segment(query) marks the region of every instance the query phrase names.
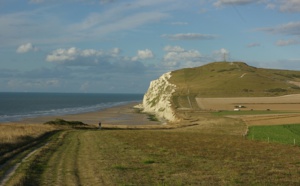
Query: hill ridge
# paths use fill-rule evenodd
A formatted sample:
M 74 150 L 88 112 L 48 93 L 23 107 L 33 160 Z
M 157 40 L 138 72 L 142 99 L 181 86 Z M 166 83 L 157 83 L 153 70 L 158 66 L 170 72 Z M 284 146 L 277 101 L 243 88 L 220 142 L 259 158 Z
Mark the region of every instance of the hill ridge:
M 178 108 L 183 109 L 200 109 L 197 99 L 200 98 L 222 98 L 245 97 L 272 97 L 293 94 L 300 94 L 300 71 L 284 70 L 259 68 L 250 66 L 243 62 L 214 62 L 198 67 L 181 69 L 166 73 L 156 80 L 152 81 L 149 88 L 144 97 L 143 104 L 144 110 L 153 112 L 167 120 L 174 121 L 179 120 L 176 116 L 176 111 Z
M 214 62 L 198 67 L 181 69 L 171 72 L 172 77 L 170 78 L 170 82 L 176 85 L 177 89 L 174 95 L 183 95 L 192 94 L 199 97 L 218 97 L 255 96 L 276 96 L 289 94 L 300 93 L 300 71 L 284 70 L 260 68 L 250 66 L 243 62 Z

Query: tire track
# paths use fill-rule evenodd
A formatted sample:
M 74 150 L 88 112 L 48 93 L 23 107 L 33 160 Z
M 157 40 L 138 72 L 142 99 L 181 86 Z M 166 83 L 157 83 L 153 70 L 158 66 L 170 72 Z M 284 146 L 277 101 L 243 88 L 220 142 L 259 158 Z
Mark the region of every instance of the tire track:
M 77 163 L 77 159 L 79 148 L 79 142 L 77 137 L 78 133 L 75 131 L 68 131 L 65 136 L 62 142 L 55 151 L 52 155 L 47 164 L 47 168 L 44 173 L 42 179 L 42 185 L 53 185 L 57 186 L 72 185 L 76 185 L 80 186 L 81 185 L 78 172 Z
M 45 149 L 49 144 L 50 143 L 45 141 L 48 139 L 56 133 L 59 131 L 54 131 L 47 133 L 37 139 L 31 143 L 25 146 L 15 150 L 7 161 L 6 163 L 0 166 L 1 169 L 6 167 L 7 170 L 1 178 L 0 181 L 0 186 L 4 186 L 15 174 L 17 169 L 29 159 L 34 155 Z M 21 160 L 17 161 L 16 161 L 16 159 L 20 159 Z M 17 163 L 12 163 L 15 162 Z

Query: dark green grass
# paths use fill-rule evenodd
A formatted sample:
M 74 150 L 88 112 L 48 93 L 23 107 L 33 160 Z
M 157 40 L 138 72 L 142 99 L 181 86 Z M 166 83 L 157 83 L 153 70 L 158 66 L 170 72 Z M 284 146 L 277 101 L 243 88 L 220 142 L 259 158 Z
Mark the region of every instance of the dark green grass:
M 275 142 L 285 144 L 300 145 L 300 124 L 290 124 L 288 125 L 265 126 L 253 126 L 249 127 L 249 132 L 247 136 L 248 139 L 258 140 L 262 141 Z
M 80 121 L 68 121 L 61 119 L 57 119 L 55 120 L 50 121 L 43 123 L 46 124 L 54 125 L 69 126 L 75 127 L 82 126 L 88 126 L 88 125 Z

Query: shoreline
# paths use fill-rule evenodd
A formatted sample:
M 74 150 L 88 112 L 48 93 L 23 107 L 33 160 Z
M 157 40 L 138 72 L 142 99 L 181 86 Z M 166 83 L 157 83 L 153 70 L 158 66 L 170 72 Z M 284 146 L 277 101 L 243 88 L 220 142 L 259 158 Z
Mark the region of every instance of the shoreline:
M 154 126 L 162 125 L 161 121 L 150 121 L 146 113 L 137 113 L 133 107 L 141 102 L 135 102 L 126 104 L 112 107 L 97 111 L 82 113 L 64 115 L 44 116 L 37 117 L 31 118 L 26 118 L 19 121 L 7 122 L 0 123 L 1 124 L 15 124 L 13 123 L 22 124 L 42 124 L 48 121 L 54 120 L 58 118 L 63 119 L 69 121 L 80 121 L 87 124 L 97 127 L 100 120 L 103 128 L 107 128 L 116 127 L 120 126 L 122 128 L 127 126 L 131 127 Z

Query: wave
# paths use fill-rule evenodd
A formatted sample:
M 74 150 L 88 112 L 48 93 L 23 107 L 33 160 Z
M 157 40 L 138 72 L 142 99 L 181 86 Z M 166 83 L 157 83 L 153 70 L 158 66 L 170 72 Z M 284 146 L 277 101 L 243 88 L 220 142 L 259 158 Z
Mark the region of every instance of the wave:
M 63 115 L 74 114 L 90 112 L 97 111 L 112 107 L 119 106 L 135 102 L 137 101 L 124 101 L 122 102 L 115 102 L 101 103 L 99 104 L 86 106 L 78 107 L 65 108 L 55 109 L 46 110 L 34 111 L 27 113 L 18 114 L 12 115 L 0 115 L 0 122 L 8 122 L 19 121 L 23 119 L 29 118 L 33 118 L 43 116 L 55 116 L 55 115 L 59 116 Z

